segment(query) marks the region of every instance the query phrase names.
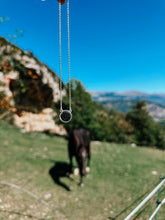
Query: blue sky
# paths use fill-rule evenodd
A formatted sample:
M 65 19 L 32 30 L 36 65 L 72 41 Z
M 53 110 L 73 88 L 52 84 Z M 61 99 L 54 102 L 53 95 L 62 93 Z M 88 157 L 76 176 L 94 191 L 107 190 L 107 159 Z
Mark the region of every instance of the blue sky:
M 71 46 L 71 76 L 80 80 L 88 90 L 99 91 L 113 91 L 120 92 L 130 90 L 135 90 L 153 93 L 165 93 L 165 0 L 160 0 L 70 0 L 70 24 Z M 18 38 L 17 45 L 26 50 L 31 50 L 41 61 L 45 63 L 57 73 L 59 73 L 58 42 L 58 4 L 57 0 L 47 0 L 43 1 L 39 0 L 0 0 L 1 4 L 1 12 L 0 17 L 8 17 L 11 19 L 0 24 L 1 35 L 6 37 L 10 34 L 13 35 L 16 30 L 25 30 L 24 37 Z M 62 6 L 62 59 L 63 80 L 67 82 L 67 50 L 66 15 L 66 4 Z

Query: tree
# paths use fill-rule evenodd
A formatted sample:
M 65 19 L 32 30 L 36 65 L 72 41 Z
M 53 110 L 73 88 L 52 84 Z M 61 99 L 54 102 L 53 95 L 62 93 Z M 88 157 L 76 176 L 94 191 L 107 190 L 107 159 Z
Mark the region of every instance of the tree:
M 99 136 L 103 138 L 100 140 L 103 140 L 111 142 L 125 143 L 130 142 L 129 139 L 130 139 L 129 136 L 132 130 L 132 127 L 128 121 L 126 121 L 125 115 L 122 113 L 118 112 L 113 109 L 112 109 L 108 111 L 105 107 L 101 106 L 98 106 L 97 111 L 97 116 L 95 121 L 101 129 L 100 130 Z
M 163 148 L 165 147 L 164 136 L 161 126 L 156 122 L 154 120 L 149 114 L 149 113 L 146 108 L 146 101 L 142 100 L 143 101 L 139 101 L 134 105 L 133 106 L 133 110 L 129 112 L 128 112 L 126 117 L 128 121 L 132 124 L 134 128 L 134 132 L 136 143 L 139 145 L 153 146 L 157 146 Z
M 108 111 L 104 106 L 93 101 L 91 96 L 85 89 L 81 82 L 77 80 L 72 80 L 71 84 L 72 86 L 72 110 L 73 116 L 72 120 L 68 124 L 64 124 L 64 126 L 68 132 L 76 128 L 83 128 L 89 130 L 91 134 L 92 139 L 103 141 L 109 141 L 120 142 L 125 143 L 129 141 L 130 130 L 133 127 L 127 122 L 125 117 L 122 113 L 118 113 L 114 110 Z M 67 83 L 66 87 L 67 95 L 63 99 L 63 109 L 68 109 L 69 104 L 68 99 L 69 86 Z M 59 102 L 56 106 L 56 110 L 59 109 Z M 58 119 L 57 119 L 56 123 L 60 123 Z
M 94 103 L 91 96 L 85 89 L 81 82 L 77 80 L 72 80 L 71 82 L 72 106 L 72 120 L 68 124 L 64 124 L 64 126 L 68 132 L 73 129 L 78 128 L 82 128 L 86 129 L 90 131 L 92 136 L 94 135 L 93 129 L 95 122 L 95 112 L 96 112 L 95 108 Z M 67 94 L 63 99 L 63 109 L 68 109 L 69 104 L 69 100 L 68 96 L 69 92 L 69 86 L 68 84 L 65 86 Z M 59 102 L 56 106 L 56 110 L 58 108 L 59 110 Z M 59 123 L 59 122 L 60 121 L 56 122 Z

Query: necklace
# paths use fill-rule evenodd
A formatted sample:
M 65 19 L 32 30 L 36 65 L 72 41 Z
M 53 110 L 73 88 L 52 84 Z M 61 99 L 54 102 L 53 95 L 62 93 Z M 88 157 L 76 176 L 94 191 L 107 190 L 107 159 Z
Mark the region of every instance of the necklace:
M 62 64 L 61 59 L 62 61 L 61 52 L 61 4 L 62 6 L 65 2 L 65 0 L 58 0 L 59 4 L 59 58 L 60 76 L 60 113 L 59 117 L 60 119 L 63 123 L 67 123 L 71 121 L 72 117 L 71 100 L 71 88 L 70 71 L 70 34 L 69 17 L 69 0 L 67 0 L 67 21 L 68 39 L 68 71 L 69 83 L 68 81 L 69 89 L 69 110 L 63 110 L 62 97 L 62 70 L 61 68 Z

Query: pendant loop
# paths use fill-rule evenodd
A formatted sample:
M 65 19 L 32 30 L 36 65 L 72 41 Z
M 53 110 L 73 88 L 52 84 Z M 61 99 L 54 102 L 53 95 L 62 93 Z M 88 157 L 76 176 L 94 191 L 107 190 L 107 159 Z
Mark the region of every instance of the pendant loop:
M 59 116 L 59 117 L 61 121 L 61 122 L 66 123 L 70 122 L 72 118 L 72 114 L 70 110 L 62 110 Z

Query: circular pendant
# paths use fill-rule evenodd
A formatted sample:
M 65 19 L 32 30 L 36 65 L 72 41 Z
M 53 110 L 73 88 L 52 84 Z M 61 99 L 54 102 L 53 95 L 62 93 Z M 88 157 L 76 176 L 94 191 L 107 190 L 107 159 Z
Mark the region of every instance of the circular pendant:
M 71 111 L 67 110 L 62 110 L 62 112 L 61 112 L 59 117 L 60 119 L 63 123 L 67 123 L 71 121 L 72 117 Z

